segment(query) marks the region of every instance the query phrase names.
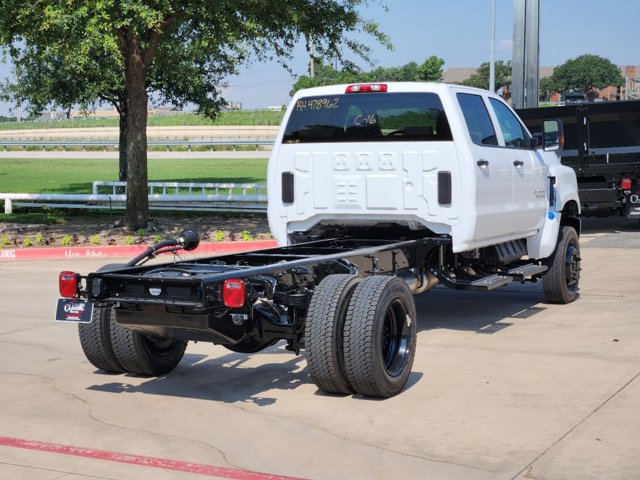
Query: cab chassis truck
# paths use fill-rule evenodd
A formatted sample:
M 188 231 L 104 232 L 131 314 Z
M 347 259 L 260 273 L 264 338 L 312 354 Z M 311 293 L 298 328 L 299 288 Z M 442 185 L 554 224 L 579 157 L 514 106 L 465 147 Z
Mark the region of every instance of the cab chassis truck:
M 567 303 L 577 299 L 580 273 L 579 204 L 574 171 L 558 162 L 562 124 L 556 120 L 545 122 L 541 141 L 531 135 L 507 104 L 491 92 L 453 85 L 422 83 L 336 85 L 300 91 L 295 95 L 284 118 L 268 167 L 269 223 L 279 247 L 236 254 L 159 263 L 148 261 L 161 254 L 195 249 L 200 239 L 192 230 L 152 246 L 126 264 L 108 265 L 86 276 L 69 270 L 60 273 L 56 319 L 78 323 L 80 342 L 87 359 L 100 370 L 154 376 L 167 374 L 180 362 L 188 341 L 213 342 L 235 352 L 251 354 L 285 340 L 287 350 L 305 355 L 311 380 L 324 392 L 388 398 L 401 392 L 409 377 L 416 350 L 416 309 L 412 296 L 440 285 L 460 290 L 490 291 L 510 283 L 542 280 L 544 295 L 549 302 Z

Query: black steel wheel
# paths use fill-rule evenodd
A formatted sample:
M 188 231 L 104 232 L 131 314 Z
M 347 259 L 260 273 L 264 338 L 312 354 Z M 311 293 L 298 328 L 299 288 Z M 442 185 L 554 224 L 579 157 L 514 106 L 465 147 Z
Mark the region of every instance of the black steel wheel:
M 344 375 L 343 346 L 343 331 L 345 318 L 351 296 L 362 279 L 353 275 L 343 274 L 334 274 L 326 277 L 321 281 L 312 296 L 308 310 L 305 325 L 305 337 L 304 341 L 308 371 L 313 381 L 319 389 L 330 393 L 349 394 L 355 392 Z
M 580 265 L 581 259 L 580 255 L 579 238 L 574 228 L 566 226 L 561 229 L 556 248 L 548 263 L 549 269 L 542 280 L 543 284 L 543 289 L 546 300 L 551 303 L 565 304 L 574 301 L 577 297 L 579 289 L 579 283 L 581 267 Z
M 417 336 L 415 303 L 406 282 L 396 277 L 376 276 L 365 278 L 356 288 L 350 302 L 344 326 L 344 360 L 346 377 L 357 393 L 368 396 L 388 398 L 397 394 L 403 389 L 411 372 L 415 354 Z
M 111 330 L 111 338 L 115 355 L 126 372 L 147 376 L 156 376 L 168 373 L 174 369 L 183 357 L 187 345 L 186 341 L 175 340 L 170 338 L 149 336 L 135 331 L 130 330 L 116 324 Z
M 121 373 L 125 371 L 115 355 L 111 341 L 111 329 L 116 325 L 114 317 L 113 305 L 107 305 L 105 306 L 94 306 L 91 323 L 85 324 L 86 323 L 78 324 L 78 329 L 79 337 L 82 349 L 86 357 L 90 363 L 100 370 L 113 373 Z M 99 268 L 98 272 L 110 271 L 123 266 L 120 264 L 110 264 Z

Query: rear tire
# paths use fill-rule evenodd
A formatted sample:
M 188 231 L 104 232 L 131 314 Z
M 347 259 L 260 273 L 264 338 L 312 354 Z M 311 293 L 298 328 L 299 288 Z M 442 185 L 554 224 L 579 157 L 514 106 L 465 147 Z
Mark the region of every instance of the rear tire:
M 117 326 L 113 309 L 113 305 L 99 306 L 94 306 L 91 323 L 87 323 L 78 324 L 78 331 L 81 346 L 86 357 L 90 363 L 100 370 L 113 373 L 123 373 L 125 370 L 117 359 L 112 346 L 111 339 L 111 329 Z M 114 270 L 123 266 L 120 264 L 111 264 L 101 267 L 96 271 L 101 272 Z
M 346 274 L 334 274 L 324 278 L 317 287 L 310 301 L 305 324 L 305 349 L 307 353 L 307 365 L 311 378 L 318 388 L 329 393 L 350 394 L 354 391 L 344 374 L 343 347 L 343 332 L 345 317 L 351 297 L 361 278 Z
M 579 289 L 580 267 L 580 255 L 579 238 L 574 228 L 566 226 L 561 229 L 556 248 L 548 263 L 549 269 L 542 280 L 544 293 L 546 301 L 550 303 L 566 304 L 574 301 L 577 297 Z
M 355 290 L 348 309 L 344 329 L 344 359 L 346 376 L 353 388 L 362 395 L 386 398 L 396 395 L 403 389 L 411 372 L 415 354 L 417 336 L 415 304 L 410 290 L 405 282 L 397 277 L 383 276 L 366 277 Z
M 121 364 L 117 359 L 111 343 L 111 329 L 118 326 L 115 324 L 113 306 L 109 306 L 101 307 L 94 306 L 91 323 L 78 324 L 78 329 L 81 346 L 86 357 L 90 363 L 100 370 L 113 373 L 121 373 L 125 371 Z
M 127 372 L 145 376 L 157 376 L 171 372 L 182 359 L 188 342 L 162 337 L 149 336 L 125 328 L 116 324 L 116 328 L 111 329 L 111 338 L 115 355 L 119 362 Z

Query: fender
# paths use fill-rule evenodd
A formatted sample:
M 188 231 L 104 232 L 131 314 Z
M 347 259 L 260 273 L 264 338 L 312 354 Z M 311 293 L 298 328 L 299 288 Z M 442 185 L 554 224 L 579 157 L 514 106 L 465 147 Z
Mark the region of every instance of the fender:
M 553 254 L 556 246 L 559 233 L 563 224 L 567 223 L 569 217 L 563 218 L 563 212 L 566 206 L 571 202 L 575 205 L 574 212 L 579 215 L 580 209 L 580 202 L 577 190 L 577 183 L 575 172 L 569 167 L 562 165 L 559 163 L 554 163 L 549 166 L 549 177 L 555 177 L 556 181 L 554 187 L 555 204 L 549 206 L 547 216 L 542 227 L 536 235 L 527 239 L 527 243 L 528 253 L 530 257 L 539 259 L 546 258 Z M 579 228 L 576 229 L 579 235 Z
M 563 211 L 568 203 L 572 201 L 576 203 L 577 210 L 575 213 L 580 215 L 580 202 L 578 194 L 578 189 L 576 176 L 574 171 L 572 168 L 559 164 L 553 164 L 549 166 L 549 177 L 556 177 L 555 189 L 556 201 L 555 210 L 559 212 Z

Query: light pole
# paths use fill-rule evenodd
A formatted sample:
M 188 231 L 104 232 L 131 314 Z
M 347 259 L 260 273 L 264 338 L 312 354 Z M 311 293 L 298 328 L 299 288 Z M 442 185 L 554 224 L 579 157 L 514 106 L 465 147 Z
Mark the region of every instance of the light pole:
M 496 5 L 495 0 L 492 0 L 491 41 L 490 53 L 489 88 L 490 91 L 494 92 L 496 91 L 495 84 L 495 32 L 496 24 L 495 13 Z

